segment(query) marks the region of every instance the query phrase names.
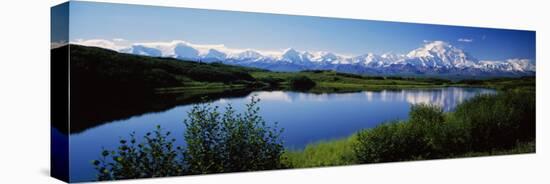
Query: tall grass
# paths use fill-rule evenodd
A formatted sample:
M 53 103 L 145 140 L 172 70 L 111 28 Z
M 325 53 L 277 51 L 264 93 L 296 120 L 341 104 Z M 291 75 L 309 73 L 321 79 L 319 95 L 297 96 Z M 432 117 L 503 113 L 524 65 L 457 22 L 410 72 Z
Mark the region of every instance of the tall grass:
M 356 140 L 356 136 L 351 136 L 344 139 L 331 140 L 327 141 L 323 141 L 308 145 L 302 150 L 290 151 L 286 151 L 283 157 L 285 158 L 284 163 L 290 167 L 297 168 L 313 167 L 328 166 L 347 165 L 355 163 L 355 159 L 353 149 L 353 145 Z

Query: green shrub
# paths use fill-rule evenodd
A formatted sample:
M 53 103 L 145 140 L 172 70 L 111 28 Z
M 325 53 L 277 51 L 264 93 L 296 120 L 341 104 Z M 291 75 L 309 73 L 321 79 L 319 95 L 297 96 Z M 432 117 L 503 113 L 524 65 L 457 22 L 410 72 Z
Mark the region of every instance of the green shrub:
M 419 127 L 420 128 L 427 128 L 435 126 L 439 126 L 444 120 L 444 116 L 442 108 L 434 105 L 422 104 L 417 104 L 419 105 L 415 105 L 411 106 L 409 114 L 409 122 L 415 126 Z
M 357 135 L 357 141 L 354 147 L 356 160 L 360 163 L 384 162 L 423 159 L 446 158 L 468 154 L 491 153 L 497 154 L 501 152 L 535 140 L 535 98 L 533 92 L 525 92 L 510 91 L 499 93 L 495 95 L 480 95 L 458 105 L 455 112 L 446 114 L 438 107 L 427 105 L 415 105 L 411 107 L 409 121 L 383 124 L 371 129 L 360 131 Z M 534 150 L 534 145 L 533 146 L 520 149 L 525 151 Z
M 413 155 L 408 152 L 415 148 L 409 146 L 417 145 L 417 143 L 407 144 L 408 141 L 417 140 L 407 137 L 412 136 L 403 131 L 407 128 L 408 124 L 401 122 L 391 122 L 380 125 L 375 128 L 361 131 L 357 134 L 357 142 L 354 146 L 354 148 L 356 159 L 359 163 L 371 163 L 396 161 L 412 159 Z
M 218 111 L 218 107 L 214 107 L 210 104 L 205 104 L 195 105 L 189 113 L 188 117 L 185 121 L 187 128 L 185 132 L 185 139 L 187 143 L 187 148 L 185 152 L 185 160 L 190 172 L 194 174 L 261 170 L 283 168 L 281 158 L 284 150 L 282 143 L 279 138 L 281 131 L 274 127 L 267 126 L 265 122 L 259 114 L 259 107 L 256 106 L 259 100 L 253 96 L 250 103 L 246 107 L 246 111 L 242 114 L 237 114 L 230 104 L 227 106 L 223 115 Z
M 155 131 L 146 134 L 142 143 L 136 143 L 135 133 L 130 134 L 130 139 L 120 139 L 120 144 L 116 150 L 106 150 L 102 151 L 100 159 L 91 161 L 98 173 L 98 180 L 105 180 L 173 176 L 189 174 L 216 173 L 242 171 L 250 171 L 283 168 L 282 156 L 284 149 L 279 136 L 282 131 L 274 127 L 268 127 L 260 115 L 257 105 L 259 99 L 252 97 L 251 102 L 246 105 L 246 111 L 240 115 L 229 104 L 222 115 L 218 110 L 218 107 L 214 107 L 210 104 L 196 104 L 189 113 L 185 123 L 187 127 L 184 137 L 187 145 L 186 149 L 179 147 L 173 148 L 176 140 L 169 138 L 170 132 L 163 132 L 159 125 Z
M 412 105 L 409 114 L 409 122 L 410 126 L 407 131 L 413 132 L 417 139 L 422 142 L 416 150 L 419 150 L 414 154 L 417 154 L 416 157 L 431 158 L 439 158 L 443 151 L 447 145 L 442 138 L 446 135 L 445 128 L 445 119 L 443 111 L 441 107 L 433 105 L 425 104 L 419 104 L 417 105 Z
M 289 83 L 290 87 L 295 90 L 308 90 L 314 87 L 316 84 L 313 80 L 306 76 L 298 75 L 300 76 L 297 76 L 290 78 Z
M 438 157 L 439 138 L 440 132 L 444 119 L 443 111 L 440 107 L 429 105 L 422 104 L 418 105 L 413 105 L 409 114 L 409 122 L 396 122 L 383 124 L 371 129 L 362 131 L 358 133 L 358 140 L 355 146 L 355 151 L 357 159 L 360 163 L 369 163 L 411 160 Z
M 456 108 L 454 115 L 456 121 L 464 124 L 467 129 L 469 141 L 469 145 L 473 151 L 488 151 L 492 149 L 500 149 L 513 147 L 517 142 L 534 140 L 535 136 L 535 97 L 534 93 L 516 92 L 509 91 L 493 95 L 482 95 L 466 101 Z
M 92 163 L 98 172 L 98 180 L 107 180 L 124 179 L 143 178 L 184 175 L 185 171 L 181 159 L 181 148 L 174 149 L 174 145 L 175 139 L 169 139 L 170 132 L 163 132 L 158 125 L 156 130 L 148 133 L 143 137 L 144 141 L 140 143 L 136 143 L 135 133 L 130 134 L 130 140 L 121 139 L 119 147 L 115 150 L 103 150 L 101 154 L 101 159 L 92 161 Z

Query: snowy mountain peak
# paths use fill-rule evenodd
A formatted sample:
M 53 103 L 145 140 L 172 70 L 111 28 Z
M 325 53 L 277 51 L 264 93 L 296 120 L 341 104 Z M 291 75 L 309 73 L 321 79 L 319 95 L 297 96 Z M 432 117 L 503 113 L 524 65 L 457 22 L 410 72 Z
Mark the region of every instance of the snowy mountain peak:
M 199 51 L 191 46 L 187 44 L 183 43 L 179 43 L 174 47 L 173 51 L 175 55 L 176 58 L 185 59 L 198 59 L 199 53 Z
M 336 54 L 329 52 L 324 52 L 321 54 L 321 58 L 323 58 L 325 60 L 337 60 L 339 58 Z
M 207 53 L 202 57 L 205 59 L 207 59 L 215 61 L 222 61 L 226 59 L 227 55 L 227 54 L 224 53 L 215 49 L 209 49 Z
M 246 50 L 242 52 L 237 54 L 236 57 L 236 58 L 247 59 L 255 59 L 263 57 L 263 55 L 256 51 L 252 50 Z
M 435 57 L 439 55 L 443 55 L 448 52 L 453 51 L 458 52 L 462 52 L 460 51 L 462 50 L 456 49 L 451 45 L 445 42 L 441 41 L 435 41 L 431 42 L 426 42 L 423 46 L 412 51 L 407 54 L 407 57 L 411 58 L 422 57 Z
M 428 42 L 423 46 L 428 50 L 443 50 L 449 48 L 455 48 L 452 45 L 446 42 L 442 41 L 431 41 L 433 42 Z
M 296 50 L 292 48 L 288 48 L 287 50 L 286 48 L 281 57 L 285 61 L 291 63 L 299 63 L 303 62 L 303 60 L 302 53 L 301 53 Z
M 298 71 L 306 69 L 334 70 L 342 72 L 381 75 L 399 75 L 403 74 L 412 75 L 422 74 L 441 75 L 462 75 L 469 76 L 492 75 L 506 75 L 511 76 L 534 75 L 536 70 L 535 61 L 527 59 L 510 59 L 498 61 L 478 60 L 463 50 L 443 41 L 434 41 L 428 42 L 404 55 L 400 54 L 386 53 L 381 55 L 370 53 L 354 56 L 345 56 L 330 52 L 322 51 L 315 52 L 301 51 L 291 48 L 286 49 L 282 52 L 278 51 L 261 51 L 250 49 L 243 50 L 227 48 L 223 45 L 202 45 L 194 44 L 182 41 L 138 43 L 123 47 L 118 47 L 116 51 L 132 54 L 159 57 L 172 57 L 184 60 L 189 60 L 211 62 L 221 62 L 228 64 L 247 66 L 279 71 Z M 90 46 L 103 46 L 92 44 L 98 42 L 85 42 Z
M 299 53 L 296 49 L 292 48 L 288 48 L 283 51 L 283 55 L 282 55 L 283 57 L 287 56 L 292 57 L 290 56 L 295 56 L 300 55 L 300 51 Z
M 408 58 L 407 63 L 416 66 L 436 68 L 459 68 L 470 67 L 475 66 L 478 62 L 478 60 L 462 50 L 451 45 L 451 44 L 441 41 L 435 41 L 431 42 L 427 42 L 425 45 L 410 52 L 406 55 Z

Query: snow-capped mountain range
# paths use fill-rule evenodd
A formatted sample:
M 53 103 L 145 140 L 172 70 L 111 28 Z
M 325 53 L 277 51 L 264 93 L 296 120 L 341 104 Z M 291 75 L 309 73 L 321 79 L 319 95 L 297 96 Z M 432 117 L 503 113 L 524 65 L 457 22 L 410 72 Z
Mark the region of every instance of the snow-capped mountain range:
M 178 41 L 155 43 L 136 43 L 126 47 L 109 47 L 115 44 L 98 44 L 97 40 L 93 42 L 74 42 L 77 44 L 103 47 L 125 53 L 157 57 L 170 57 L 179 59 L 206 62 L 221 62 L 227 64 L 261 68 L 276 71 L 325 70 L 332 70 L 349 73 L 379 75 L 436 75 L 459 76 L 520 76 L 535 75 L 535 62 L 528 59 L 508 59 L 504 61 L 497 61 L 479 60 L 466 52 L 444 41 L 433 41 L 424 43 L 424 45 L 405 54 L 398 54 L 388 53 L 379 55 L 371 53 L 355 56 L 347 56 L 329 52 L 317 52 L 301 51 L 291 48 L 280 51 L 262 51 L 250 49 L 231 49 L 221 45 L 198 45 L 183 41 Z

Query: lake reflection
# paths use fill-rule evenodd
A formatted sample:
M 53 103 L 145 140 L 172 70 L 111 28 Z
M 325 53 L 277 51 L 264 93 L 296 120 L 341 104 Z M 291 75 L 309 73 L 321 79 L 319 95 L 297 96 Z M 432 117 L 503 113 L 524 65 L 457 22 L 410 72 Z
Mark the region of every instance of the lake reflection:
M 307 144 L 319 141 L 346 137 L 361 129 L 373 127 L 381 123 L 394 120 L 407 119 L 410 105 L 423 103 L 432 104 L 442 107 L 446 111 L 451 111 L 461 102 L 478 94 L 486 94 L 495 93 L 494 90 L 475 88 L 451 88 L 412 90 L 390 90 L 347 93 L 315 94 L 310 93 L 279 91 L 269 91 L 253 92 L 243 97 L 223 98 L 212 101 L 213 104 L 223 107 L 227 104 L 232 104 L 237 111 L 242 111 L 252 95 L 256 95 L 261 101 L 259 105 L 262 117 L 269 123 L 278 122 L 278 126 L 285 129 L 282 135 L 285 147 L 289 149 L 303 149 Z M 130 132 L 135 131 L 138 137 L 154 129 L 155 125 L 160 125 L 166 130 L 172 131 L 173 135 L 179 142 L 183 142 L 183 133 L 185 129 L 183 121 L 192 106 L 191 104 L 182 105 L 160 112 L 148 113 L 122 120 L 108 122 L 96 127 L 88 129 L 82 132 L 70 135 L 70 160 L 72 181 L 94 180 L 96 172 L 90 164 L 90 160 L 97 159 L 102 147 L 109 149 L 116 148 L 119 138 L 128 136 Z

